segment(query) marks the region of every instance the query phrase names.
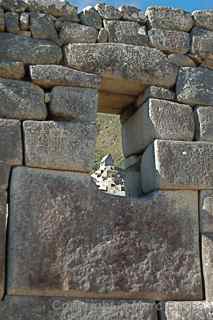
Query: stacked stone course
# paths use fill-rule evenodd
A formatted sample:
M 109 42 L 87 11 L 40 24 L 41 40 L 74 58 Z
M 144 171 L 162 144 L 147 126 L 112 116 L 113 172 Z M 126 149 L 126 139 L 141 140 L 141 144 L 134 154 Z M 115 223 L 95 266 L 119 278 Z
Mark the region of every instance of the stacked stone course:
M 145 13 L 129 5 L 118 8 L 102 4 L 86 8 L 78 14 L 77 8 L 63 1 L 55 0 L 0 0 L 0 297 L 0 320 L 102 319 L 187 320 L 212 319 L 213 305 L 213 167 L 212 163 L 213 147 L 213 11 L 196 11 L 191 14 L 182 10 L 150 6 Z M 127 197 L 114 196 L 104 193 L 97 189 L 90 176 L 95 151 L 97 111 L 120 114 L 121 120 L 126 173 Z

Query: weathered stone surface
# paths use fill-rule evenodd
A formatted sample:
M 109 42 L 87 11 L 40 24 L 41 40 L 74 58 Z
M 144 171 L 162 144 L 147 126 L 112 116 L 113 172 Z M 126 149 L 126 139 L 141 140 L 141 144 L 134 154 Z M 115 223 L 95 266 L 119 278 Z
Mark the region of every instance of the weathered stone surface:
M 95 5 L 95 8 L 98 12 L 102 18 L 110 20 L 117 20 L 121 18 L 122 17 L 122 13 L 119 10 L 112 6 L 102 3 Z
M 145 92 L 138 97 L 136 104 L 137 106 L 141 106 L 147 99 L 152 98 L 160 99 L 165 100 L 174 100 L 175 98 L 175 93 L 172 91 L 164 88 L 153 86 L 149 86 L 145 91 Z
M 152 28 L 148 33 L 149 39 L 152 46 L 161 50 L 163 50 L 169 52 L 182 53 L 186 53 L 189 51 L 190 47 L 190 38 L 189 34 L 185 32 L 175 31 L 171 31 L 160 29 L 156 29 Z
M 202 299 L 198 235 L 198 223 L 197 192 L 157 192 L 144 199 L 128 199 L 124 197 L 111 196 L 98 191 L 89 176 L 73 173 L 42 170 L 21 167 L 13 171 L 11 186 L 11 214 L 8 269 L 9 275 L 8 294 L 45 295 L 63 295 L 79 297 L 125 298 L 164 299 Z
M 187 103 L 193 105 L 212 105 L 213 97 L 213 71 L 201 67 L 197 68 L 191 68 L 187 67 L 185 68 L 181 68 L 178 75 L 176 88 L 177 98 L 180 102 Z
M 92 319 L 99 320 L 134 320 L 139 318 L 141 320 L 157 320 L 157 314 L 154 303 L 146 303 L 138 301 L 110 301 L 84 300 L 73 300 L 65 298 L 33 297 L 9 297 L 7 296 L 1 304 L 0 302 L 0 316 L 4 316 L 4 320 L 15 320 L 19 319 L 26 320 L 47 320 L 51 320 L 55 319 L 60 320 L 70 319 L 81 320 L 88 320 Z
M 146 150 L 142 158 L 141 168 L 142 176 L 142 188 L 145 193 L 158 189 L 187 189 L 198 190 L 213 189 L 213 164 L 212 160 L 213 152 L 213 143 L 197 142 L 186 142 L 176 141 L 156 140 L 153 145 L 150 145 Z
M 0 159 L 0 193 L 3 190 L 7 190 L 8 186 L 10 171 L 11 168 L 10 165 L 5 162 L 4 163 L 4 158 L 2 162 Z
M 212 302 L 200 301 L 201 302 L 197 301 L 194 302 L 167 302 L 165 307 L 166 313 L 165 311 L 166 315 L 165 320 L 183 320 L 204 320 L 202 319 L 208 320 L 212 320 L 213 304 Z
M 201 233 L 203 234 L 207 234 L 212 233 L 213 235 L 213 191 L 211 190 L 204 190 L 200 192 L 200 202 L 199 200 L 200 206 L 200 225 Z
M 176 68 L 173 64 L 169 63 L 166 56 L 158 50 L 145 47 L 120 44 L 70 44 L 65 47 L 65 55 L 67 64 L 70 66 L 83 71 L 88 72 L 96 73 L 104 75 L 108 78 L 117 79 L 122 78 L 130 80 L 136 80 L 143 83 L 169 87 L 173 86 L 176 80 Z
M 174 102 L 163 100 L 153 99 L 149 99 L 143 106 L 139 108 L 137 112 L 124 123 L 122 127 L 122 134 L 123 152 L 126 157 L 131 155 L 140 153 L 151 143 L 156 139 L 175 140 L 193 140 L 194 134 L 194 121 L 193 110 L 189 105 L 179 104 Z
M 21 123 L 17 120 L 9 120 L 1 119 L 0 122 L 0 161 L 3 161 L 9 165 L 21 165 L 22 163 L 22 146 L 21 127 Z
M 52 42 L 45 40 L 34 39 L 27 37 L 19 36 L 14 34 L 4 33 L 0 33 L 0 44 L 1 42 L 0 51 L 0 59 L 4 59 L 17 61 L 21 61 L 27 64 L 56 64 L 60 62 L 62 58 L 62 53 L 61 48 Z
M 212 284 L 213 278 L 213 253 L 212 255 L 213 249 L 213 233 L 210 234 L 212 235 L 202 235 L 202 256 L 203 268 L 203 272 L 205 288 L 205 297 L 207 301 L 213 301 L 213 288 Z
M 197 27 L 193 28 L 191 33 L 192 39 L 191 51 L 193 55 L 197 56 L 200 61 L 198 62 L 202 63 L 203 62 L 207 64 L 211 62 L 213 66 L 213 32 L 202 28 Z
M 6 31 L 9 32 L 14 33 L 18 33 L 20 29 L 19 28 L 19 15 L 16 13 L 11 12 L 7 12 L 5 15 L 5 19 Z
M 121 6 L 117 9 L 121 12 L 122 16 L 122 19 L 129 21 L 134 21 L 142 23 L 140 24 L 145 24 L 147 20 L 146 16 L 145 15 L 142 11 L 137 8 L 133 6 L 125 5 Z
M 0 10 L 0 32 L 4 32 L 5 30 L 5 20 L 4 11 L 1 7 Z
M 5 290 L 5 270 L 6 260 L 5 256 L 6 248 L 6 228 L 7 204 L 7 196 L 6 192 L 2 191 L 0 191 L 0 300 L 3 298 Z M 0 304 L 1 306 L 1 301 Z
M 20 29 L 24 31 L 28 31 L 30 28 L 30 14 L 28 12 L 24 12 L 20 14 L 20 19 L 19 17 L 20 25 Z
M 0 109 L 0 118 L 23 119 L 36 119 L 40 120 L 45 119 L 47 115 L 47 111 L 44 102 L 44 92 L 42 89 L 35 85 L 25 81 L 12 80 L 4 79 L 0 78 L 0 94 L 1 98 Z
M 104 20 L 104 26 L 107 31 L 108 31 L 109 37 L 109 42 L 123 43 L 127 44 L 140 45 L 148 45 L 148 41 L 149 42 L 145 27 L 136 22 L 126 21 L 112 21 Z
M 103 28 L 101 28 L 98 34 L 97 42 L 102 43 L 108 42 L 108 38 L 109 36 L 108 31 Z
M 168 57 L 169 61 L 179 67 L 193 67 L 197 65 L 195 63 L 189 56 L 179 53 L 175 54 L 170 54 Z
M 43 39 L 47 40 L 51 40 L 57 43 L 59 43 L 59 39 L 58 36 L 53 20 L 49 15 L 43 14 L 32 13 L 30 17 L 31 27 L 32 36 L 35 38 Z
M 26 165 L 43 168 L 88 172 L 92 169 L 95 151 L 96 133 L 96 128 L 94 124 L 88 124 L 76 122 L 62 122 L 46 121 L 42 122 L 36 121 L 24 121 L 25 149 L 25 155 Z
M 64 22 L 64 23 L 60 31 L 60 35 L 59 36 L 63 44 L 74 43 L 95 43 L 97 39 L 98 34 L 98 30 L 90 26 L 81 25 L 77 23 L 68 22 Z
M 16 79 L 17 80 L 23 79 L 25 75 L 24 63 L 22 62 L 8 61 L 0 60 L 0 78 Z
M 49 111 L 54 117 L 69 120 L 78 120 L 86 122 L 91 122 L 96 123 L 96 116 L 98 101 L 98 91 L 95 89 L 90 89 L 69 87 L 65 87 L 59 86 L 61 87 L 56 87 L 52 90 L 51 95 L 51 100 L 49 106 Z
M 205 28 L 213 31 L 213 10 L 197 10 L 193 12 L 192 13 L 193 17 L 195 21 L 196 26 L 203 28 Z
M 136 156 L 132 156 L 130 157 L 125 159 L 124 164 L 124 178 L 126 195 L 129 197 L 141 197 L 142 195 L 141 181 L 140 166 L 140 157 Z
M 57 65 L 35 65 L 30 67 L 30 74 L 32 81 L 40 86 L 47 88 L 55 86 L 74 86 L 88 88 L 99 88 L 101 80 L 100 77 L 94 74 L 90 74 L 66 67 Z
M 164 7 L 154 6 L 148 8 L 145 13 L 148 17 L 150 23 L 152 27 L 158 29 L 158 28 L 163 29 L 185 31 L 190 31 L 193 25 L 193 20 L 190 14 L 180 9 L 172 9 Z
M 200 106 L 201 107 L 196 108 L 196 116 L 197 114 L 196 121 L 196 140 L 207 141 L 213 142 L 213 107 L 209 107 L 205 106 L 204 107 Z
M 102 19 L 100 15 L 94 7 L 88 6 L 87 7 L 83 9 L 79 16 L 80 16 L 80 20 L 82 24 L 100 29 L 102 28 Z

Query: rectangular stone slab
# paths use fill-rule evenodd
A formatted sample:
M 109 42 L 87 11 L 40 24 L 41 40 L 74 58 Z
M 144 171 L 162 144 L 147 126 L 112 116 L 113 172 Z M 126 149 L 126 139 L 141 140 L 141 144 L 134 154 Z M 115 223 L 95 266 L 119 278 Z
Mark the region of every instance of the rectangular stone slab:
M 204 190 L 200 192 L 199 207 L 200 205 L 200 225 L 201 233 L 205 234 L 212 233 L 213 235 L 213 190 Z
M 186 301 L 187 302 L 170 302 L 166 303 L 165 310 L 165 320 L 210 320 L 212 319 L 213 307 L 213 302 L 199 301 L 190 302 Z
M 171 190 L 172 189 L 189 189 L 194 190 L 213 189 L 213 163 L 212 159 L 213 155 L 213 143 L 199 142 L 189 142 L 162 140 L 156 140 L 153 144 L 148 147 L 142 157 L 141 168 L 142 189 L 146 193 L 154 190 L 161 189 Z
M 6 192 L 0 190 L 0 300 L 2 299 L 4 294 L 5 288 L 5 267 L 6 261 L 5 257 L 6 247 L 6 225 L 7 205 L 7 196 Z
M 213 284 L 212 286 L 213 280 L 213 233 L 212 233 L 208 235 L 202 235 L 202 254 L 203 272 L 204 282 L 205 292 L 205 296 L 206 300 L 211 301 L 213 301 Z
M 5 300 L 0 303 L 0 318 L 6 320 L 45 320 L 52 320 L 54 319 L 61 320 L 133 320 L 137 319 L 144 320 L 157 320 L 157 312 L 155 303 L 147 303 L 139 301 L 125 301 L 127 300 L 119 301 L 83 300 L 73 300 L 64 298 L 44 297 L 11 297 L 7 296 Z
M 198 204 L 197 193 L 191 191 L 157 192 L 147 197 L 139 199 L 132 199 L 105 194 L 99 191 L 89 176 L 83 174 L 35 169 L 20 167 L 13 170 L 10 193 L 11 197 L 8 260 L 8 293 L 14 295 L 44 295 L 84 297 L 93 298 L 124 298 L 156 300 L 181 299 L 193 300 L 202 299 L 202 285 L 200 268 L 198 218 Z

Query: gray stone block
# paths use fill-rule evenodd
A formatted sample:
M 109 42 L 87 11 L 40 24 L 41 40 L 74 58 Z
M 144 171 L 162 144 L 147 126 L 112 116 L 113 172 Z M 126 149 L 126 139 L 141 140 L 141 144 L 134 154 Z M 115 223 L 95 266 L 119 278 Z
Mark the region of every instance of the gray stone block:
M 147 99 L 152 98 L 160 99 L 165 100 L 175 100 L 175 93 L 172 91 L 161 87 L 153 86 L 149 86 L 145 91 L 145 92 L 138 97 L 136 104 L 137 106 L 141 106 Z
M 207 320 L 211 320 L 212 318 L 213 308 L 213 304 L 212 302 L 200 301 L 194 301 L 192 302 L 188 301 L 186 302 L 167 302 L 165 306 L 165 314 L 166 312 L 165 320 L 203 320 L 203 319 Z
M 89 26 L 81 25 L 77 23 L 68 22 L 64 22 L 60 31 L 59 37 L 63 44 L 74 43 L 96 43 L 98 35 L 98 31 L 96 28 Z
M 0 32 L 4 32 L 5 30 L 5 18 L 4 11 L 1 7 L 0 10 Z
M 213 142 L 213 107 L 201 106 L 200 106 L 196 108 L 196 140 L 204 141 L 208 141 Z
M 213 191 L 211 190 L 204 190 L 200 192 L 200 197 L 199 201 L 200 207 L 200 225 L 201 233 L 203 234 L 207 234 L 212 233 L 213 235 Z
M 0 159 L 0 193 L 3 190 L 7 190 L 8 186 L 9 179 L 10 173 L 10 169 L 11 169 L 10 165 L 6 163 Z
M 130 199 L 123 197 L 109 195 L 97 190 L 90 177 L 86 175 L 64 172 L 33 169 L 20 167 L 13 170 L 11 185 L 10 226 L 9 234 L 8 263 L 8 295 L 40 295 L 69 296 L 89 298 L 132 298 L 152 300 L 185 299 L 203 299 L 199 251 L 198 204 L 197 193 L 192 191 L 177 192 L 157 192 L 143 199 Z
M 193 140 L 195 128 L 194 121 L 193 109 L 188 105 L 181 104 L 165 100 L 150 99 L 141 107 L 124 123 L 122 127 L 123 151 L 125 156 L 141 153 L 144 149 L 156 139 L 175 140 Z
M 168 57 L 169 61 L 179 67 L 193 67 L 197 65 L 195 63 L 189 56 L 179 53 L 175 54 L 170 54 Z
M 59 86 L 61 87 L 56 87 L 52 89 L 51 96 L 51 100 L 49 106 L 49 111 L 52 116 L 56 118 L 64 119 L 69 120 L 80 120 L 80 121 L 96 123 L 96 116 L 98 101 L 98 91 L 95 89 L 91 89 L 68 87 L 63 87 Z
M 11 61 L 0 60 L 0 78 L 14 79 L 19 80 L 24 78 L 25 74 L 24 64 L 23 62 L 19 62 Z
M 0 117 L 3 118 L 29 119 L 35 119 L 42 120 L 46 118 L 47 114 L 46 107 L 44 101 L 44 91 L 36 85 L 29 83 L 31 82 L 13 80 L 5 79 L 0 79 L 0 94 L 1 98 L 0 111 Z
M 6 236 L 7 216 L 7 195 L 5 191 L 0 190 L 0 301 L 3 297 L 5 292 L 5 271 L 6 259 L 5 255 L 6 249 Z M 1 306 L 1 301 L 0 304 Z
M 187 142 L 175 141 L 157 140 L 147 148 L 142 158 L 141 166 L 142 180 L 142 188 L 145 193 L 158 189 L 187 189 L 198 190 L 213 189 L 213 164 L 212 160 L 213 154 L 213 143 L 197 142 Z
M 212 235 L 202 235 L 201 242 L 202 240 L 202 253 L 203 273 L 204 281 L 205 293 L 205 297 L 207 301 L 209 301 L 213 302 L 213 288 L 212 284 L 213 280 L 213 253 L 212 255 L 213 249 L 213 233 L 210 234 Z
M 105 3 L 100 3 L 96 5 L 95 8 L 98 12 L 102 18 L 110 20 L 118 20 L 122 17 L 122 13 L 116 8 L 110 5 L 104 4 Z
M 107 76 L 108 78 L 117 79 L 123 78 L 129 80 L 137 80 L 144 84 L 157 85 L 167 87 L 171 87 L 176 83 L 177 70 L 176 66 L 168 62 L 168 60 L 166 56 L 158 50 L 151 48 L 141 46 L 137 46 L 117 44 L 70 44 L 65 47 L 65 56 L 67 64 L 72 67 L 87 72 L 96 73 Z M 131 63 L 127 63 L 127 61 L 131 61 Z
M 140 23 L 141 24 L 146 24 L 147 20 L 147 18 L 143 12 L 139 9 L 133 6 L 127 5 L 123 5 L 118 8 L 119 12 L 120 11 L 122 15 L 122 19 L 124 20 L 131 21 L 135 21 Z
M 19 15 L 16 13 L 12 12 L 9 12 L 5 13 L 5 23 L 6 31 L 8 32 L 17 34 L 19 31 L 20 30 L 19 25 Z
M 190 31 L 193 25 L 193 20 L 190 13 L 180 9 L 175 9 L 157 6 L 152 6 L 147 9 L 145 13 L 147 15 L 152 28 L 161 29 L 185 31 L 187 32 Z
M 89 172 L 92 168 L 95 153 L 96 131 L 96 127 L 94 124 L 90 124 L 75 122 L 62 122 L 46 121 L 42 122 L 36 121 L 24 121 L 25 149 L 25 157 L 26 165 L 34 167 L 76 171 L 85 172 Z
M 82 24 L 85 25 L 89 26 L 94 27 L 97 29 L 101 29 L 103 24 L 102 19 L 100 15 L 94 7 L 88 6 L 87 7 L 83 9 L 79 16 Z
M 142 195 L 141 179 L 140 168 L 140 157 L 135 156 L 131 156 L 131 157 L 125 159 L 124 164 L 124 179 L 126 195 L 129 197 L 141 197 Z
M 187 53 L 190 49 L 190 38 L 189 34 L 185 32 L 175 31 L 171 31 L 160 29 L 156 29 L 152 28 L 148 33 L 149 39 L 152 46 L 160 50 L 169 52 L 180 53 Z
M 199 67 L 197 68 L 191 68 L 187 67 L 185 68 L 181 68 L 179 72 L 177 80 L 176 89 L 177 97 L 178 101 L 192 105 L 212 105 L 213 97 L 213 71 L 208 69 Z
M 192 15 L 195 21 L 196 26 L 203 28 L 205 28 L 213 31 L 213 10 L 197 10 L 192 12 Z
M 101 28 L 98 35 L 97 42 L 100 43 L 104 43 L 108 42 L 108 40 L 109 36 L 108 31 L 103 28 Z
M 57 32 L 55 28 L 54 21 L 51 16 L 45 14 L 31 13 L 30 18 L 31 27 L 32 37 L 35 38 L 43 39 L 47 40 L 51 40 L 59 44 L 60 44 Z
M 1 42 L 0 51 L 0 59 L 19 61 L 23 62 L 27 64 L 56 64 L 61 62 L 62 56 L 62 52 L 61 48 L 52 42 L 47 40 L 33 39 L 29 37 L 26 37 L 8 33 L 0 33 L 0 44 Z
M 87 73 L 66 67 L 57 65 L 35 65 L 30 67 L 30 75 L 33 82 L 34 83 L 46 88 L 57 86 L 73 86 L 87 88 L 99 88 L 101 83 L 100 77 L 94 74 Z
M 17 165 L 21 165 L 22 163 L 22 146 L 21 127 L 21 123 L 17 120 L 10 120 L 0 119 L 0 161 L 12 166 Z M 8 174 L 3 172 L 3 177 Z
M 11 297 L 7 296 L 1 304 L 0 302 L 0 317 L 4 318 L 4 320 L 16 320 L 20 319 L 25 320 L 47 320 L 51 320 L 55 319 L 60 320 L 88 320 L 92 319 L 99 320 L 134 320 L 139 318 L 141 320 L 157 320 L 157 312 L 155 307 L 155 303 L 147 303 L 139 301 L 129 301 L 125 300 L 121 301 L 81 300 L 56 297 Z

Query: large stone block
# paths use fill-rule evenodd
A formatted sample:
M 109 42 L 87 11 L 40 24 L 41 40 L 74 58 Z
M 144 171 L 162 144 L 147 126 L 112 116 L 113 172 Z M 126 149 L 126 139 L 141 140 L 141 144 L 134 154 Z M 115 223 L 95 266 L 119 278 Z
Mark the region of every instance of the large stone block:
M 17 120 L 10 120 L 0 119 L 0 161 L 12 166 L 15 165 L 21 165 L 22 163 L 22 144 L 21 127 L 21 123 Z M 8 173 L 2 173 L 4 178 L 6 174 Z M 5 181 L 5 177 L 3 180 Z
M 54 21 L 51 16 L 45 14 L 31 13 L 30 18 L 31 28 L 32 36 L 35 38 L 43 39 L 47 40 L 51 40 L 57 43 L 59 43 L 58 35 L 54 24 Z
M 137 106 L 141 106 L 144 102 L 150 98 L 153 98 L 165 100 L 175 100 L 175 93 L 172 91 L 171 90 L 160 87 L 154 86 L 149 86 L 145 91 L 145 92 L 140 95 L 137 100 L 136 104 Z
M 157 312 L 154 303 L 148 303 L 137 301 L 112 301 L 90 300 L 74 300 L 63 298 L 35 297 L 11 297 L 7 296 L 1 304 L 0 302 L 0 317 L 6 320 L 19 320 L 17 319 L 28 320 L 50 320 L 56 319 L 59 320 L 88 320 L 92 319 L 99 320 L 133 320 L 137 319 L 144 320 L 157 320 Z
M 81 13 L 79 14 L 80 20 L 83 25 L 85 25 L 89 26 L 94 27 L 97 29 L 101 29 L 103 24 L 101 16 L 99 14 L 95 8 L 90 6 L 87 6 L 87 7 L 83 9 Z
M 188 52 L 190 48 L 190 38 L 189 34 L 185 32 L 175 31 L 171 31 L 160 29 L 151 29 L 148 33 L 151 45 L 156 48 L 164 51 L 178 53 L 183 53 L 183 54 Z
M 205 28 L 213 31 L 213 10 L 197 10 L 192 13 L 192 14 L 195 21 L 196 26 L 203 28 Z
M 68 87 L 63 87 L 59 86 L 61 87 L 56 87 L 52 89 L 51 96 L 51 100 L 49 106 L 49 111 L 54 117 L 69 120 L 80 120 L 80 121 L 96 123 L 96 116 L 98 100 L 98 91 L 95 89 L 91 89 Z
M 193 28 L 191 33 L 192 39 L 191 52 L 199 58 L 200 62 L 202 62 L 208 64 L 211 62 L 213 66 L 213 32 L 206 29 L 196 27 L 194 28 Z
M 213 189 L 213 164 L 212 160 L 213 154 L 213 143 L 197 142 L 165 141 L 167 140 L 155 140 L 154 144 L 150 145 L 146 150 L 142 158 L 141 166 L 142 180 L 142 188 L 145 193 L 158 189 L 190 189 L 194 190 Z
M 24 121 L 25 151 L 25 157 L 26 165 L 34 167 L 76 171 L 85 172 L 89 172 L 92 168 L 95 152 L 96 132 L 96 128 L 95 124 L 89 124 L 77 122 L 62 122 L 46 121 L 42 122 L 36 121 Z
M 8 293 L 14 295 L 45 295 L 99 298 L 136 298 L 153 300 L 174 299 L 202 299 L 202 287 L 199 251 L 198 204 L 197 193 L 192 191 L 177 192 L 157 192 L 143 199 L 129 199 L 124 197 L 112 196 L 99 191 L 89 176 L 81 174 L 34 169 L 20 167 L 13 170 L 11 183 L 10 228 L 9 232 L 8 265 Z
M 1 99 L 0 108 L 0 117 L 2 118 L 28 119 L 36 119 L 41 120 L 46 118 L 47 114 L 46 107 L 44 101 L 44 91 L 36 85 L 29 83 L 31 82 L 13 80 L 5 79 L 0 79 L 0 95 Z
M 144 12 L 137 8 L 133 6 L 129 5 L 123 5 L 118 8 L 118 9 L 121 13 L 122 14 L 122 18 L 123 20 L 132 21 L 140 22 L 140 24 L 146 24 L 147 20 L 147 18 L 144 13 Z
M 73 86 L 87 88 L 99 88 L 101 80 L 99 76 L 92 74 L 83 72 L 73 69 L 62 66 L 56 65 L 35 65 L 30 67 L 30 73 L 33 83 L 37 84 L 43 87 L 47 88 L 55 86 Z
M 139 83 L 158 85 L 158 86 L 171 87 L 175 84 L 177 72 L 177 68 L 173 64 L 169 63 L 167 57 L 157 49 L 149 48 L 141 46 L 136 46 L 120 44 L 102 44 L 70 44 L 65 47 L 65 57 L 68 65 L 86 72 L 97 73 L 112 79 L 116 79 L 123 78 L 129 80 L 136 80 L 141 82 Z
M 0 44 L 1 42 L 0 51 L 0 59 L 19 61 L 23 62 L 27 64 L 56 64 L 61 62 L 62 56 L 62 52 L 61 48 L 52 42 L 47 40 L 33 39 L 29 37 L 26 37 L 8 33 L 0 33 Z
M 74 43 L 95 43 L 97 40 L 98 35 L 98 31 L 96 28 L 88 26 L 77 24 L 79 23 L 64 22 L 60 31 L 60 40 L 61 40 L 63 44 Z
M 110 20 L 118 20 L 122 18 L 122 13 L 116 8 L 110 5 L 104 4 L 105 3 L 100 3 L 95 6 L 95 8 L 98 12 L 102 18 Z
M 5 23 L 6 31 L 9 32 L 14 33 L 18 33 L 20 29 L 19 26 L 19 15 L 17 13 L 11 12 L 7 12 L 5 15 Z
M 5 30 L 5 20 L 4 11 L 1 7 L 0 10 L 0 32 L 4 32 Z
M 212 301 L 213 303 L 213 285 L 212 287 L 213 279 L 213 233 L 210 234 L 212 235 L 202 235 L 202 253 L 203 273 L 204 281 L 205 293 L 205 297 L 207 301 Z
M 213 307 L 213 303 L 211 302 L 201 301 L 197 301 L 191 302 L 188 301 L 184 302 L 167 302 L 165 305 L 165 320 L 210 320 L 212 319 Z
M 6 260 L 5 256 L 6 248 L 6 235 L 7 207 L 7 195 L 5 191 L 0 190 L 0 301 L 3 297 L 5 292 L 5 270 Z M 0 303 L 1 305 L 1 301 Z
M 213 142 L 213 109 L 212 105 L 211 107 L 203 106 L 205 107 L 199 106 L 200 107 L 196 108 L 196 140 L 207 141 Z
M 187 103 L 193 105 L 212 105 L 213 97 L 213 71 L 206 68 L 191 68 L 187 67 L 185 68 L 181 68 L 178 75 L 176 88 L 177 98 L 180 102 Z
M 3 190 L 7 190 L 8 186 L 9 179 L 10 173 L 10 167 L 11 169 L 10 165 L 6 163 L 0 159 L 0 193 Z
M 200 225 L 201 233 L 206 234 L 212 233 L 213 235 L 213 190 L 204 190 L 200 192 L 200 198 L 199 202 L 200 206 Z
M 188 105 L 181 104 L 165 100 L 150 99 L 141 107 L 123 124 L 122 129 L 123 152 L 126 157 L 133 154 L 139 154 L 151 143 L 156 139 L 175 140 L 193 140 L 194 134 L 194 117 L 192 108 Z
M 145 14 L 147 15 L 152 28 L 161 29 L 173 30 L 186 31 L 186 32 L 190 31 L 193 25 L 193 20 L 190 13 L 187 13 L 186 11 L 179 9 L 172 9 L 164 7 L 156 6 L 152 6 L 147 9 Z
M 19 62 L 11 61 L 0 60 L 0 78 L 14 79 L 19 80 L 24 78 L 25 74 L 24 64 L 23 62 Z
M 124 164 L 124 179 L 126 195 L 129 197 L 141 197 L 142 195 L 141 181 L 140 166 L 140 157 L 136 156 L 132 156 L 130 157 L 125 159 Z

